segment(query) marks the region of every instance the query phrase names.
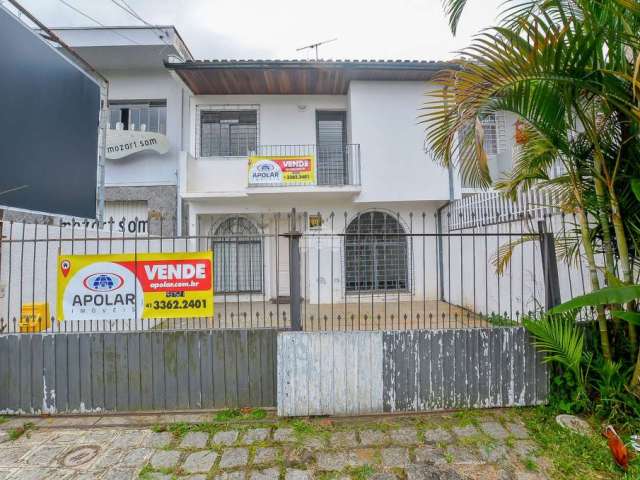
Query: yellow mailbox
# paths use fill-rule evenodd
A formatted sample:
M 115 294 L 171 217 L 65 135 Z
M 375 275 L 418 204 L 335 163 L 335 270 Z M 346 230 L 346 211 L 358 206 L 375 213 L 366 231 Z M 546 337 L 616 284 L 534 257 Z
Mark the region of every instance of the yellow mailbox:
M 19 327 L 19 331 L 22 333 L 33 333 L 47 330 L 51 325 L 51 318 L 49 312 L 49 308 L 47 303 L 28 303 L 22 305 Z

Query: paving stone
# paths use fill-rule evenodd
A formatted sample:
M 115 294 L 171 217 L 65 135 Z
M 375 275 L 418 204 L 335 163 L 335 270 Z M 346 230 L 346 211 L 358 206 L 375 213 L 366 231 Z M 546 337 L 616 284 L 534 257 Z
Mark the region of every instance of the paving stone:
M 142 443 L 146 441 L 146 437 L 149 435 L 149 431 L 139 430 L 130 430 L 120 433 L 117 439 L 117 443 L 118 447 L 123 449 L 136 447 L 142 445 Z
M 381 450 L 382 464 L 386 467 L 403 467 L 410 464 L 410 462 L 408 450 L 405 448 L 386 448 Z
M 269 468 L 271 469 L 259 470 L 254 470 L 249 473 L 249 480 L 278 480 L 280 472 L 278 468 Z
M 12 447 L 4 445 L 1 449 L 0 460 L 0 467 L 15 467 L 18 462 L 29 453 L 24 448 Z
M 547 480 L 547 477 L 541 473 L 531 472 L 517 472 L 515 475 L 515 480 Z
M 321 449 L 325 447 L 325 443 L 323 439 L 318 437 L 306 437 L 302 442 L 302 443 L 306 448 L 313 449 Z
M 498 462 L 507 457 L 508 453 L 506 447 L 503 445 L 494 445 L 490 446 L 486 445 L 480 448 L 480 457 L 487 462 L 494 463 Z
M 57 444 L 68 443 L 72 443 L 77 442 L 80 436 L 78 431 L 61 431 L 56 435 L 52 438 L 52 442 Z
M 454 439 L 450 432 L 446 430 L 441 428 L 436 428 L 438 429 L 427 430 L 424 432 L 425 442 L 428 443 L 451 443 Z
M 359 448 L 352 451 L 352 454 L 350 460 L 352 466 L 356 467 L 366 465 L 372 465 L 377 462 L 376 453 L 376 449 L 370 448 Z
M 360 432 L 360 440 L 362 445 L 367 446 L 380 445 L 385 444 L 388 440 L 388 436 L 384 432 L 376 430 L 365 430 Z
M 412 445 L 418 443 L 417 430 L 414 428 L 402 428 L 390 432 L 391 442 L 404 445 Z
M 405 468 L 407 480 L 464 480 L 465 477 L 460 476 L 459 474 L 452 470 L 443 468 L 433 465 L 412 465 Z
M 524 425 L 515 422 L 511 422 L 506 424 L 507 429 L 508 429 L 512 436 L 518 439 L 528 439 L 529 435 L 528 431 Z
M 9 435 L 7 431 L 2 430 L 1 432 L 0 430 L 0 443 L 3 443 L 9 440 Z
M 349 451 L 328 452 L 324 451 L 317 454 L 317 466 L 319 470 L 328 471 L 338 471 L 343 469 L 346 467 L 357 467 L 375 463 L 375 450 L 373 449 L 362 448 Z
M 214 464 L 218 456 L 217 452 L 209 451 L 201 451 L 199 452 L 191 453 L 184 462 L 182 468 L 188 473 L 193 473 L 208 472 Z
M 348 452 L 319 452 L 317 456 L 317 466 L 319 470 L 326 471 L 337 471 L 342 470 L 349 465 L 350 461 Z
M 526 440 L 516 441 L 513 446 L 513 451 L 521 457 L 528 457 L 534 454 L 537 447 L 534 442 Z
M 168 432 L 153 432 L 148 436 L 147 436 L 143 446 L 154 448 L 162 448 L 167 446 L 173 441 L 173 437 L 172 433 Z
M 103 477 L 103 480 L 132 480 L 138 477 L 136 469 L 131 469 L 115 468 L 107 471 Z
M 460 427 L 456 427 L 452 428 L 453 433 L 457 436 L 461 438 L 465 438 L 474 436 L 479 434 L 479 432 L 475 426 L 471 425 L 466 425 L 468 426 Z
M 279 428 L 274 431 L 273 437 L 274 442 L 293 442 L 296 440 L 295 435 L 293 429 L 289 428 Z
M 312 480 L 313 476 L 309 472 L 305 470 L 295 469 L 287 469 L 285 473 L 285 480 Z
M 341 432 L 336 432 L 331 435 L 329 442 L 332 448 L 338 448 L 353 447 L 357 446 L 357 442 L 356 435 L 355 431 L 339 431 Z
M 293 447 L 285 449 L 284 458 L 285 456 L 285 464 L 290 467 L 294 467 L 302 465 L 307 465 L 313 462 L 315 458 L 315 453 L 310 449 L 304 448 Z
M 109 429 L 92 429 L 87 431 L 82 437 L 83 442 L 96 444 L 104 447 L 104 446 L 109 444 L 113 442 L 117 439 L 119 435 L 117 430 Z
M 93 469 L 97 469 L 108 468 L 113 467 L 119 464 L 121 459 L 124 455 L 125 451 L 118 448 L 111 448 L 99 454 L 92 467 Z
M 6 480 L 14 472 L 10 470 L 0 470 L 0 480 Z
M 248 450 L 245 448 L 232 448 L 224 450 L 220 463 L 220 468 L 230 468 L 242 466 L 246 465 L 248 461 Z
M 236 442 L 238 438 L 238 431 L 232 430 L 228 431 L 222 431 L 215 434 L 212 439 L 212 444 L 223 445 L 230 445 Z
M 28 457 L 25 458 L 25 462 L 30 465 L 37 466 L 49 466 L 56 463 L 56 458 L 60 456 L 68 447 L 68 445 L 43 445 L 31 451 Z
M 255 455 L 253 461 L 254 464 L 267 464 L 275 462 L 277 458 L 278 449 L 271 447 L 266 448 L 260 448 L 256 450 Z
M 140 467 L 144 465 L 148 460 L 154 451 L 151 449 L 143 447 L 139 448 L 132 449 L 127 453 L 126 453 L 119 465 L 125 467 Z
M 252 429 L 247 431 L 244 436 L 242 440 L 243 444 L 252 444 L 258 442 L 264 441 L 268 438 L 270 430 L 266 428 L 262 428 L 258 429 Z
M 414 454 L 416 463 L 421 464 L 442 464 L 446 463 L 446 459 L 444 453 L 444 451 L 439 448 L 431 446 L 423 446 L 415 449 Z
M 180 448 L 191 449 L 201 449 L 206 447 L 208 439 L 208 434 L 203 432 L 188 432 L 184 437 L 180 444 Z
M 77 476 L 73 477 L 73 480 L 99 480 L 99 479 L 102 474 L 102 472 L 85 471 L 78 474 Z M 0 479 L 2 478 L 0 475 Z
M 477 455 L 468 448 L 457 446 L 452 446 L 447 449 L 447 453 L 451 456 L 452 462 L 450 463 L 459 464 L 476 464 L 481 463 Z
M 186 478 L 189 480 L 207 480 L 207 475 L 199 474 L 195 475 L 191 475 L 187 477 L 184 477 L 185 478 Z M 182 479 L 183 477 L 179 477 Z
M 236 471 L 232 472 L 224 472 L 214 477 L 214 480 L 244 480 L 245 478 L 245 472 L 243 471 Z
M 23 467 L 12 477 L 13 479 L 26 480 L 47 480 L 51 479 L 60 480 L 66 480 L 72 477 L 76 473 L 72 470 L 52 469 L 46 469 L 41 467 L 35 468 Z
M 397 480 L 397 476 L 391 473 L 384 472 L 380 472 L 374 474 L 369 477 L 368 476 L 368 480 Z
M 496 422 L 484 422 L 480 424 L 480 427 L 484 433 L 496 440 L 503 440 L 509 437 L 509 433 L 500 423 Z
M 157 450 L 153 455 L 150 460 L 151 465 L 156 469 L 171 468 L 175 467 L 179 461 L 180 455 L 180 451 L 170 450 Z

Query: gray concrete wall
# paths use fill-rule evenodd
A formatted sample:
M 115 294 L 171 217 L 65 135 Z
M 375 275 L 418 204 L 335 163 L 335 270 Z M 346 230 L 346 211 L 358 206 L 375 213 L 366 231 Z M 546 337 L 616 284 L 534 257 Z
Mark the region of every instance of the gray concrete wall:
M 0 414 L 44 414 L 110 411 L 128 412 L 135 411 L 241 407 L 274 407 L 276 399 L 275 372 L 276 330 L 208 330 L 62 334 L 21 334 L 0 336 Z
M 150 235 L 158 235 L 162 232 L 162 236 L 171 236 L 176 234 L 177 196 L 177 187 L 169 185 L 159 186 L 115 186 L 105 187 L 105 201 L 147 201 L 149 212 Z M 160 224 L 162 220 L 162 227 Z

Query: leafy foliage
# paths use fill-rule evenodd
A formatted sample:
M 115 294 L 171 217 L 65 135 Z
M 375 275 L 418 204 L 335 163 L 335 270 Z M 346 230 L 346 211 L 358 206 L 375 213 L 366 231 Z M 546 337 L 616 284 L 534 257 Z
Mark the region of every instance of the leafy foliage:
M 632 301 L 640 297 L 640 285 L 631 285 L 629 286 L 619 286 L 607 287 L 591 293 L 576 297 L 552 309 L 549 313 L 563 313 L 572 311 L 589 306 L 603 305 L 622 304 Z

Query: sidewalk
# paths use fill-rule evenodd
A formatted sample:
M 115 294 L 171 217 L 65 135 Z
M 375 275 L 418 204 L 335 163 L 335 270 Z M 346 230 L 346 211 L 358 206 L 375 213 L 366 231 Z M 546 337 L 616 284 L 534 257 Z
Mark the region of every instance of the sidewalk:
M 486 480 L 539 480 L 548 478 L 535 470 L 542 470 L 543 460 L 536 458 L 536 448 L 523 424 L 509 411 L 489 411 L 423 415 L 301 420 L 278 420 L 271 411 L 264 420 L 215 422 L 213 413 L 115 416 L 91 416 L 40 418 L 10 418 L 0 426 L 0 479 L 39 479 L 90 480 L 127 479 L 306 480 L 310 479 L 437 480 L 481 479 Z M 14 440 L 6 438 L 28 422 L 26 433 Z

